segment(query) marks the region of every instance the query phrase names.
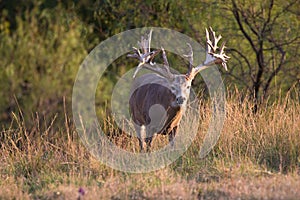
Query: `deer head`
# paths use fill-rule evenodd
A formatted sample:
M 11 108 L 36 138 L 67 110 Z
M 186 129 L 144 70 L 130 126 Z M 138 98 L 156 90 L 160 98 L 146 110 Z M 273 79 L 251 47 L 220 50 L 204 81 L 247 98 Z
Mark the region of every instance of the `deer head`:
M 206 37 L 207 41 L 206 56 L 204 63 L 195 67 L 193 65 L 193 51 L 192 46 L 188 43 L 190 50 L 189 55 L 183 55 L 189 59 L 189 64 L 188 69 L 186 74 L 175 74 L 170 71 L 170 67 L 167 58 L 166 53 L 163 47 L 159 50 L 155 50 L 151 51 L 150 46 L 152 33 L 152 29 L 147 36 L 141 38 L 141 42 L 138 42 L 139 48 L 134 48 L 134 53 L 127 56 L 138 59 L 139 63 L 134 73 L 133 78 L 135 78 L 140 69 L 145 68 L 154 72 L 165 78 L 168 82 L 170 90 L 174 94 L 175 98 L 171 105 L 174 107 L 183 107 L 185 106 L 190 94 L 191 85 L 192 81 L 200 71 L 205 69 L 216 64 L 221 64 L 227 71 L 227 67 L 226 63 L 230 57 L 229 57 L 224 53 L 225 45 L 224 41 L 219 49 L 218 44 L 221 38 L 220 34 L 217 38 L 215 33 L 210 26 L 209 30 L 206 29 Z M 163 63 L 162 67 L 157 66 L 153 61 L 154 57 L 160 53 L 162 51 Z

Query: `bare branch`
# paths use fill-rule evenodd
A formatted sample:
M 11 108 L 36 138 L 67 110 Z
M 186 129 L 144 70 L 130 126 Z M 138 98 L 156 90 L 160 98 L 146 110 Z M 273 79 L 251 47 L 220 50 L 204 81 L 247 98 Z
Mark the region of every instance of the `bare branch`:
M 300 0 L 296 0 L 291 2 L 289 4 L 283 8 L 282 9 L 281 11 L 276 13 L 276 14 L 273 18 L 271 23 L 272 27 L 276 22 L 277 19 L 283 14 L 287 11 L 288 11 L 290 7 L 291 7 L 299 1 Z
M 289 45 L 295 43 L 296 40 L 297 42 L 300 38 L 300 36 L 296 36 L 295 38 L 288 40 L 290 41 L 283 42 L 278 44 L 276 41 L 276 43 L 274 42 L 275 40 L 268 38 L 267 39 L 269 42 L 274 44 L 274 46 L 267 48 L 262 49 L 265 51 L 267 51 L 277 49 L 279 48 L 277 47 L 281 47 Z
M 251 88 L 250 85 L 248 83 L 245 79 L 242 78 L 244 77 L 233 75 L 235 74 L 231 72 L 227 74 L 237 80 L 247 88 L 247 90 L 249 90 L 250 92 Z M 232 66 L 233 69 L 235 66 Z
M 249 21 L 247 16 L 243 13 L 242 14 L 243 18 L 245 23 L 252 32 L 257 36 L 259 35 L 257 30 L 254 29 L 254 28 Z
M 271 74 L 267 80 L 267 81 L 263 89 L 264 93 L 265 94 L 266 94 L 271 82 L 276 75 L 281 69 L 285 61 L 286 57 L 286 53 L 283 49 L 282 46 L 276 44 L 276 42 L 272 40 L 269 40 L 274 43 L 277 49 L 280 53 L 281 54 L 280 61 L 277 67 L 276 68 Z
M 274 1 L 272 0 L 270 0 L 269 8 L 267 9 L 269 9 L 268 12 L 268 17 L 265 23 L 264 22 L 264 26 L 263 30 L 265 30 L 266 26 L 267 26 L 271 19 L 271 17 L 272 9 L 274 5 Z
M 243 57 L 243 59 L 246 63 L 249 69 L 251 69 L 251 66 L 250 62 L 246 56 L 238 50 L 233 48 L 227 50 L 237 53 L 242 59 Z
M 249 34 L 245 30 L 240 18 L 239 10 L 237 6 L 235 1 L 233 0 L 232 1 L 233 7 L 232 11 L 235 18 L 237 22 L 239 27 L 243 34 L 246 38 L 250 44 L 252 48 L 255 52 L 259 52 L 258 51 L 252 39 Z
M 254 79 L 254 78 L 252 74 L 252 67 L 248 58 L 242 53 L 238 50 L 233 48 L 227 50 L 237 53 L 239 56 L 237 59 L 239 59 L 239 57 L 243 59 L 246 63 L 249 70 L 249 74 L 253 83 Z

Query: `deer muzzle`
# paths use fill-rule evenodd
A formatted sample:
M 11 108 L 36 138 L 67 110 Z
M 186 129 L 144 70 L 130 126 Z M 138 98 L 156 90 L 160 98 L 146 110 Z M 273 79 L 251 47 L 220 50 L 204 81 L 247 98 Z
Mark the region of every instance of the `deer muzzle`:
M 186 100 L 186 98 L 181 96 L 176 98 L 176 103 L 179 105 L 185 104 L 184 103 Z

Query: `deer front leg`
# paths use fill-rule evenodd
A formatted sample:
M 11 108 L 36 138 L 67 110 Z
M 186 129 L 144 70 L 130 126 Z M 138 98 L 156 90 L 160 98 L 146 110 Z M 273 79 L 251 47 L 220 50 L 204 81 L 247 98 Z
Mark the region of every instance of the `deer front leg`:
M 145 139 L 146 147 L 146 152 L 150 152 L 151 145 L 153 137 L 150 137 Z
M 143 152 L 144 150 L 145 137 L 146 133 L 145 127 L 144 125 L 138 126 L 140 125 L 135 125 L 135 128 L 137 136 L 139 143 L 140 151 Z
M 176 135 L 177 131 L 178 126 L 177 128 L 177 126 L 173 128 L 169 134 L 169 142 L 172 147 L 174 147 L 174 139 Z

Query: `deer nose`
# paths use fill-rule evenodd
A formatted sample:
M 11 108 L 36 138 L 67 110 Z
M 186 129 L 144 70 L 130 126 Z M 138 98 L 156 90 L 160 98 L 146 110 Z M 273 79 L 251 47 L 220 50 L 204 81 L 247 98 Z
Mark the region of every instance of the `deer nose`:
M 177 97 L 176 100 L 177 104 L 181 105 L 182 104 L 183 104 L 186 99 L 185 97 L 179 96 L 181 97 Z

